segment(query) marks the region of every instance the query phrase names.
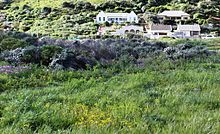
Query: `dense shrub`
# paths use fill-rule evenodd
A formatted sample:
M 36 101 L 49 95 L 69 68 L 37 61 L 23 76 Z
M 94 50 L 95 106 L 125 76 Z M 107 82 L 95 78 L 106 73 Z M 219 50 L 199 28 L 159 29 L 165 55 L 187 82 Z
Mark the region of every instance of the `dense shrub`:
M 62 49 L 61 47 L 57 46 L 51 46 L 47 45 L 49 46 L 44 46 L 41 48 L 40 49 L 41 63 L 44 65 L 49 65 L 50 61 L 51 62 L 53 57 L 58 54 L 61 53 Z
M 89 2 L 80 1 L 76 3 L 75 6 L 75 10 L 78 11 L 94 11 L 95 10 L 95 6 L 93 5 Z
M 25 63 L 40 63 L 40 52 L 39 48 L 33 46 L 29 46 L 31 47 L 28 47 L 22 50 L 21 54 L 19 55 L 21 55 L 20 60 Z
M 73 3 L 65 2 L 62 4 L 63 9 L 64 8 L 72 8 L 73 9 L 75 7 Z
M 185 44 L 181 44 L 177 45 L 177 47 L 168 47 L 164 49 L 164 53 L 165 53 L 167 57 L 174 60 L 182 58 L 186 59 L 199 58 L 203 57 L 204 56 L 208 56 L 213 54 L 213 52 L 210 52 L 206 47 L 202 46 L 197 46 L 193 47 L 193 45 Z
M 46 15 L 50 13 L 51 13 L 52 9 L 48 7 L 44 7 L 41 12 Z
M 21 48 L 10 51 L 5 51 L 2 55 L 1 57 L 6 57 L 3 59 L 11 63 L 17 63 L 15 64 L 22 63 L 34 63 L 46 65 L 50 65 L 49 64 L 52 60 L 52 59 L 55 55 L 60 53 L 62 50 L 62 48 L 58 46 L 44 46 L 40 47 L 31 46 L 21 49 Z
M 5 5 L 4 3 L 0 2 L 0 9 L 3 10 Z
M 47 66 L 49 65 L 54 68 L 59 69 L 72 69 L 76 70 L 81 69 L 87 69 L 87 66 L 93 67 L 97 62 L 102 65 L 106 65 L 114 60 L 119 60 L 123 57 L 130 57 L 134 62 L 139 59 L 151 57 L 155 58 L 162 54 L 166 57 L 173 60 L 180 59 L 180 58 L 187 59 L 191 59 L 199 57 L 207 56 L 213 54 L 205 47 L 197 46 L 193 46 L 196 44 L 190 44 L 187 41 L 187 44 L 181 44 L 171 47 L 166 43 L 160 42 L 150 42 L 143 39 L 136 38 L 130 39 L 102 39 L 96 40 L 92 39 L 88 39 L 77 41 L 64 40 L 56 39 L 44 38 L 39 39 L 36 47 L 33 46 L 15 50 L 9 51 L 2 53 L 1 59 L 13 63 L 33 63 L 42 64 Z M 43 44 L 53 44 L 50 46 Z
M 8 38 L 4 38 L 0 43 L 0 52 L 4 51 L 5 50 L 11 50 L 22 47 L 28 46 L 28 43 L 22 40 L 10 37 Z
M 81 54 L 79 53 L 81 52 L 74 50 L 70 50 L 67 49 L 63 50 L 61 54 L 56 57 L 54 57 L 52 63 L 51 61 L 50 67 L 54 68 L 55 69 L 69 69 L 73 70 L 86 69 L 88 66 L 91 67 L 95 65 L 95 61 L 94 58 L 88 57 Z

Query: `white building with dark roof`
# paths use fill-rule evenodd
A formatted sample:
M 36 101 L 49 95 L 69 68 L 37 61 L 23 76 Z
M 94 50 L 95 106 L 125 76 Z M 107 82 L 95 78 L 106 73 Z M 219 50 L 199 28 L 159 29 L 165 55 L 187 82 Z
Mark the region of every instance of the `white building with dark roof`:
M 132 23 L 133 22 L 138 23 L 138 17 L 133 11 L 130 13 L 106 13 L 102 11 L 96 16 L 96 22 L 99 23 L 109 22 L 110 23 L 120 23 L 118 24 L 128 22 Z
M 184 37 L 199 37 L 200 35 L 201 30 L 200 25 L 196 24 L 194 25 L 177 25 L 177 29 L 176 32 L 180 32 L 183 33 Z
M 151 24 L 147 30 L 147 34 L 145 34 L 146 37 L 153 38 L 157 38 L 170 36 L 172 31 L 172 26 L 170 25 L 156 24 Z
M 158 16 L 158 17 L 164 20 L 186 20 L 190 19 L 190 15 L 189 14 L 182 11 L 165 11 L 156 15 Z

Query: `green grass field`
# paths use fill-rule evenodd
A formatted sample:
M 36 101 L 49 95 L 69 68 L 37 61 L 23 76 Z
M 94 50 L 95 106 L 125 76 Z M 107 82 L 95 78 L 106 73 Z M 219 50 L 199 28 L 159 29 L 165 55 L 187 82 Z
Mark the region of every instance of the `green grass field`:
M 181 60 L 174 62 L 160 58 L 152 58 L 146 59 L 146 66 L 141 68 L 130 65 L 124 66 L 120 64 L 116 64 L 107 68 L 103 68 L 97 67 L 93 69 L 85 71 L 53 71 L 40 67 L 35 67 L 29 72 L 17 74 L 1 74 L 0 79 L 1 85 L 5 90 L 0 93 L 0 130 L 2 134 L 15 133 L 91 133 L 97 134 L 110 133 L 161 133 L 196 134 L 194 133 L 205 134 L 210 133 L 215 134 L 220 133 L 220 71 L 219 56 L 215 56 L 207 59 L 200 59 L 188 61 Z M 0 63 L 4 65 L 7 63 Z

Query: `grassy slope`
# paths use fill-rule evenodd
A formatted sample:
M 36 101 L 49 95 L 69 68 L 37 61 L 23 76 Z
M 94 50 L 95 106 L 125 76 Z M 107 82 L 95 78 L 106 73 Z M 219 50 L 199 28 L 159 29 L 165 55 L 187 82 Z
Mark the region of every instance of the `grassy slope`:
M 88 35 L 96 33 L 97 29 L 93 24 L 94 20 L 93 21 L 92 17 L 87 17 L 87 15 L 92 15 L 97 13 L 95 12 L 84 12 L 84 11 L 78 14 L 71 12 L 70 11 L 71 18 L 65 18 L 65 16 L 69 10 L 61 8 L 64 1 L 76 1 L 74 0 L 33 0 L 35 1 L 29 0 L 15 0 L 10 6 L 15 7 L 19 6 L 21 8 L 18 10 L 14 10 L 13 8 L 9 8 L 9 9 L 4 11 L 8 14 L 8 16 L 9 20 L 13 20 L 14 21 L 15 29 L 16 31 L 25 32 L 33 34 L 33 33 L 37 34 L 50 35 L 51 37 L 60 38 L 75 38 L 80 35 Z M 58 8 L 59 10 L 60 11 L 55 11 L 46 17 L 40 18 L 39 11 L 44 7 Z M 24 13 L 23 12 L 22 8 L 25 4 L 29 6 L 33 9 L 30 14 Z M 102 2 L 102 0 L 87 0 L 94 3 L 98 3 Z M 29 31 L 25 31 L 22 29 L 26 27 L 30 28 L 27 30 Z M 76 25 L 76 24 L 80 23 L 81 25 L 80 26 Z
M 117 68 L 102 69 L 98 69 L 82 72 L 47 72 L 44 70 L 32 71 L 31 75 L 21 78 L 17 78 L 17 85 L 13 84 L 14 88 L 19 85 L 23 89 L 17 90 L 11 90 L 1 93 L 0 98 L 1 132 L 5 133 L 30 132 L 37 129 L 41 133 L 50 133 L 53 131 L 67 132 L 88 133 L 120 133 L 132 132 L 139 133 L 187 133 L 220 133 L 220 127 L 219 121 L 220 117 L 220 65 L 210 60 L 198 62 L 181 62 L 174 64 L 168 61 L 155 60 L 143 69 L 132 68 L 128 68 L 115 75 Z M 32 84 L 38 86 L 34 88 L 28 88 L 27 84 Z M 45 88 L 40 88 L 39 83 L 44 83 Z M 4 78 L 9 80 L 10 76 L 5 75 Z M 201 91 L 193 90 L 196 88 L 201 89 Z M 48 86 L 52 84 L 57 86 Z
M 92 18 L 97 15 L 98 11 L 83 11 L 77 14 L 71 10 L 63 8 L 64 9 L 60 8 L 64 1 L 70 2 L 68 1 L 77 1 L 75 0 L 16 0 L 11 6 L 19 6 L 28 5 L 32 7 L 31 14 L 23 12 L 22 8 L 15 10 L 15 8 L 10 8 L 6 11 L 8 15 L 7 20 L 14 21 L 15 29 L 16 30 L 21 32 L 25 32 L 33 34 L 41 34 L 46 36 L 50 36 L 56 38 L 71 38 L 90 37 L 97 33 L 97 28 L 94 24 L 94 20 Z M 186 8 L 190 8 L 194 9 L 198 12 L 204 12 L 199 10 L 197 3 L 191 7 L 186 3 L 173 2 L 166 5 L 162 5 L 158 7 L 153 6 L 147 10 L 155 13 L 159 12 L 159 9 L 166 9 L 185 10 Z M 37 8 L 43 8 L 44 7 L 58 8 L 59 10 L 58 12 L 54 11 L 50 14 L 45 17 L 42 17 L 41 10 Z M 107 0 L 84 0 L 94 3 L 101 3 Z M 199 22 L 205 22 L 208 20 L 200 17 Z M 66 13 L 71 16 L 71 18 L 65 17 Z M 199 13 L 192 13 L 192 18 L 195 14 Z M 81 26 L 74 25 L 79 23 Z M 141 9 L 138 6 L 134 8 Z M 212 49 L 218 49 L 217 47 Z M 117 9 L 119 7 L 114 7 Z
M 39 8 L 46 7 L 50 7 L 54 8 L 57 7 L 61 7 L 62 3 L 64 2 L 77 1 L 75 0 L 19 0 L 15 1 L 12 5 L 13 6 L 17 6 L 24 5 L 26 4 L 31 6 L 35 8 L 41 7 Z M 106 0 L 84 0 L 86 1 L 94 3 L 99 3 L 104 1 Z

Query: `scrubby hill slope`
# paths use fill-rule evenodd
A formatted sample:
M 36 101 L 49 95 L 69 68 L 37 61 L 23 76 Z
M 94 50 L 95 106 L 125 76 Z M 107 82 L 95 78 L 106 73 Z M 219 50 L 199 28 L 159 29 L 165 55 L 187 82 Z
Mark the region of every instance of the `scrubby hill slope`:
M 86 36 L 90 37 L 96 33 L 98 25 L 94 23 L 94 18 L 100 10 L 112 12 L 129 12 L 132 10 L 138 13 L 149 12 L 153 15 L 165 10 L 183 10 L 190 14 L 192 19 L 189 23 L 198 23 L 204 25 L 210 23 L 216 23 L 210 18 L 213 16 L 220 16 L 220 2 L 217 0 L 192 0 L 188 1 L 180 0 L 152 0 L 122 1 L 114 1 L 92 0 L 83 1 L 67 0 L 40 0 L 36 1 L 28 0 L 21 1 L 17 0 L 6 6 L 5 7 L 7 16 L 5 21 L 13 22 L 13 29 L 17 31 L 33 33 L 38 34 L 48 35 L 53 37 L 66 38 L 75 38 L 78 36 Z
M 90 133 L 98 134 L 129 133 L 160 133 L 164 134 L 171 133 L 190 134 L 197 133 L 201 134 L 209 133 L 218 134 L 220 130 L 219 122 L 220 116 L 220 55 L 211 52 L 197 44 L 193 48 L 193 42 L 189 40 L 176 46 L 159 42 L 148 42 L 136 39 L 130 40 L 114 40 L 116 39 L 75 41 L 59 40 L 44 38 L 38 40 L 22 33 L 7 33 L 0 35 L 0 55 L 0 132 L 4 134 L 23 133 L 75 133 L 79 134 Z M 84 65 L 85 61 L 95 58 L 99 64 L 94 67 L 90 67 L 88 62 Z M 54 62 L 52 68 L 46 67 L 52 58 Z M 8 61 L 13 64 L 6 63 Z
M 218 134 L 220 131 L 220 87 L 220 55 L 216 55 L 201 57 L 199 56 L 190 60 L 180 58 L 171 60 L 157 53 L 153 55 L 148 56 L 149 52 L 155 50 L 158 46 L 166 47 L 160 43 L 141 43 L 137 40 L 132 40 L 129 44 L 116 41 L 118 49 L 113 49 L 123 56 L 106 65 L 99 65 L 93 68 L 88 68 L 84 71 L 73 68 L 70 70 L 54 70 L 44 66 L 24 64 L 15 66 L 0 62 L 0 130 L 2 134 L 9 133 L 75 133 L 79 134 L 92 133 L 96 134 L 131 133 L 160 133 L 165 134 L 169 133 L 188 134 L 199 133 L 203 134 L 208 133 Z M 110 51 L 114 45 L 106 44 L 114 40 L 103 40 L 94 44 L 94 41 L 88 40 L 82 43 L 73 45 L 68 41 L 55 41 L 67 46 L 77 47 L 78 49 L 73 48 L 71 53 L 62 54 L 57 61 L 59 63 L 71 64 L 77 66 L 74 62 L 76 58 L 83 55 L 87 56 L 94 53 L 97 58 L 96 54 L 103 58 L 111 55 Z M 32 46 L 23 51 L 22 58 L 26 53 L 26 57 L 33 61 L 35 52 L 41 52 L 41 57 L 48 60 L 54 54 L 53 46 L 46 46 L 40 51 Z M 197 46 L 196 49 L 189 49 L 190 45 L 178 45 L 180 51 L 172 47 L 166 52 L 174 56 L 181 56 L 190 53 L 195 57 L 196 50 L 200 53 L 207 52 Z M 137 53 L 140 58 L 136 63 L 135 56 Z M 59 44 L 51 43 L 57 48 Z M 81 48 L 81 55 L 77 54 Z M 7 39 L 2 38 L 5 44 Z M 11 56 L 18 57 L 15 54 Z M 82 59 L 79 63 L 83 63 Z M 66 49 L 71 50 L 69 47 Z
M 15 0 L 12 5 L 13 6 L 21 6 L 27 4 L 25 5 L 29 5 L 34 8 L 50 7 L 52 8 L 61 7 L 64 2 L 74 2 L 78 0 L 33 0 L 35 1 L 31 0 Z M 100 3 L 106 1 L 104 0 L 84 0 L 87 2 L 96 3 Z

